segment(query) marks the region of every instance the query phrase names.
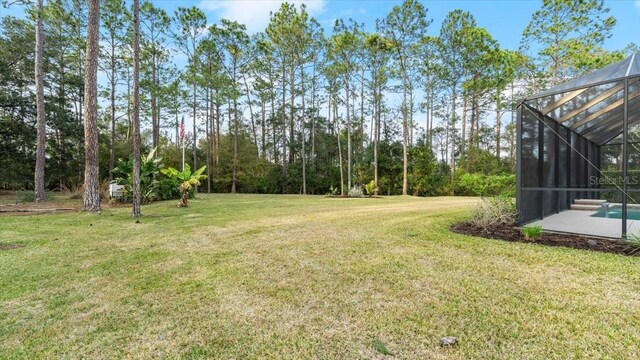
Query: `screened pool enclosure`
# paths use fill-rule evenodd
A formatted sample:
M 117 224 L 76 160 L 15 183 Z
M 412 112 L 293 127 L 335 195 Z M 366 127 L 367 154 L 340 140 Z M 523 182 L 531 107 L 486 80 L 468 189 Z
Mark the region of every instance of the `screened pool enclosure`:
M 521 102 L 518 108 L 517 135 L 517 204 L 520 226 L 536 221 L 549 230 L 565 231 L 615 237 L 624 237 L 640 230 L 640 53 L 636 53 L 626 59 L 527 98 Z

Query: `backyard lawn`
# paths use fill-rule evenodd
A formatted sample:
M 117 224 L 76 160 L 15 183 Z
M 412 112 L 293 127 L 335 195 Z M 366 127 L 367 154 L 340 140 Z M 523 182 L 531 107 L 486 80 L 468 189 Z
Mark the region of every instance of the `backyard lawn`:
M 375 199 L 343 199 L 309 196 L 201 195 L 186 208 L 177 208 L 175 201 L 144 206 L 140 224 L 131 219 L 129 208 L 105 209 L 101 215 L 72 212 L 23 216 L 0 215 L 0 358 L 316 358 L 514 358 L 640 358 L 640 259 L 589 251 L 489 240 L 456 234 L 447 230 L 452 223 L 466 219 L 478 199 L 394 197 Z M 455 335 L 458 344 L 442 348 L 440 338 Z

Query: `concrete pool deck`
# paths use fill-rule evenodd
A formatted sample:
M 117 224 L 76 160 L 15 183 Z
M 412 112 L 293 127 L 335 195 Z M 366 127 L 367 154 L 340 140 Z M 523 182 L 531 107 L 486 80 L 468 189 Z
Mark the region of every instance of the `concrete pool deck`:
M 540 224 L 544 230 L 553 231 L 612 238 L 621 238 L 621 219 L 606 218 L 600 217 L 590 217 L 596 212 L 592 211 L 572 210 L 567 210 L 534 222 L 531 224 Z M 636 220 L 627 220 L 627 235 L 633 234 L 640 235 L 640 221 Z

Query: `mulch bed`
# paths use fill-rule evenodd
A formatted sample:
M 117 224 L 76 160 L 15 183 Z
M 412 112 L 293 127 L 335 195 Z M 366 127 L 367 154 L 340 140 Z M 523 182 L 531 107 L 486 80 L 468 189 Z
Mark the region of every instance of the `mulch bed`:
M 630 256 L 640 256 L 640 250 L 636 247 L 630 245 L 620 240 L 598 238 L 576 235 L 556 233 L 543 232 L 540 237 L 533 240 L 526 239 L 519 228 L 505 224 L 487 228 L 481 227 L 469 222 L 454 224 L 450 229 L 454 232 L 466 235 L 516 242 L 537 244 L 551 246 L 560 246 L 588 250 L 620 254 Z

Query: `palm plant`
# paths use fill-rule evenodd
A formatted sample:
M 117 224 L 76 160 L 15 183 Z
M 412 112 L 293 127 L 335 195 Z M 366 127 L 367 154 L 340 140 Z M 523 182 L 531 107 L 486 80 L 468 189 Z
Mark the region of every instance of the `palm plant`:
M 374 180 L 372 180 L 367 184 L 365 186 L 365 191 L 366 191 L 368 196 L 371 197 L 375 194 L 376 191 L 378 191 L 378 187 L 376 187 Z
M 192 174 L 189 164 L 185 164 L 185 169 L 181 172 L 176 169 L 171 167 L 161 170 L 161 172 L 170 178 L 178 180 L 180 184 L 180 188 L 182 195 L 179 207 L 187 207 L 188 205 L 189 190 L 194 186 L 200 185 L 200 180 L 206 179 L 208 175 L 203 175 L 203 173 L 206 169 L 206 164 L 194 172 Z

